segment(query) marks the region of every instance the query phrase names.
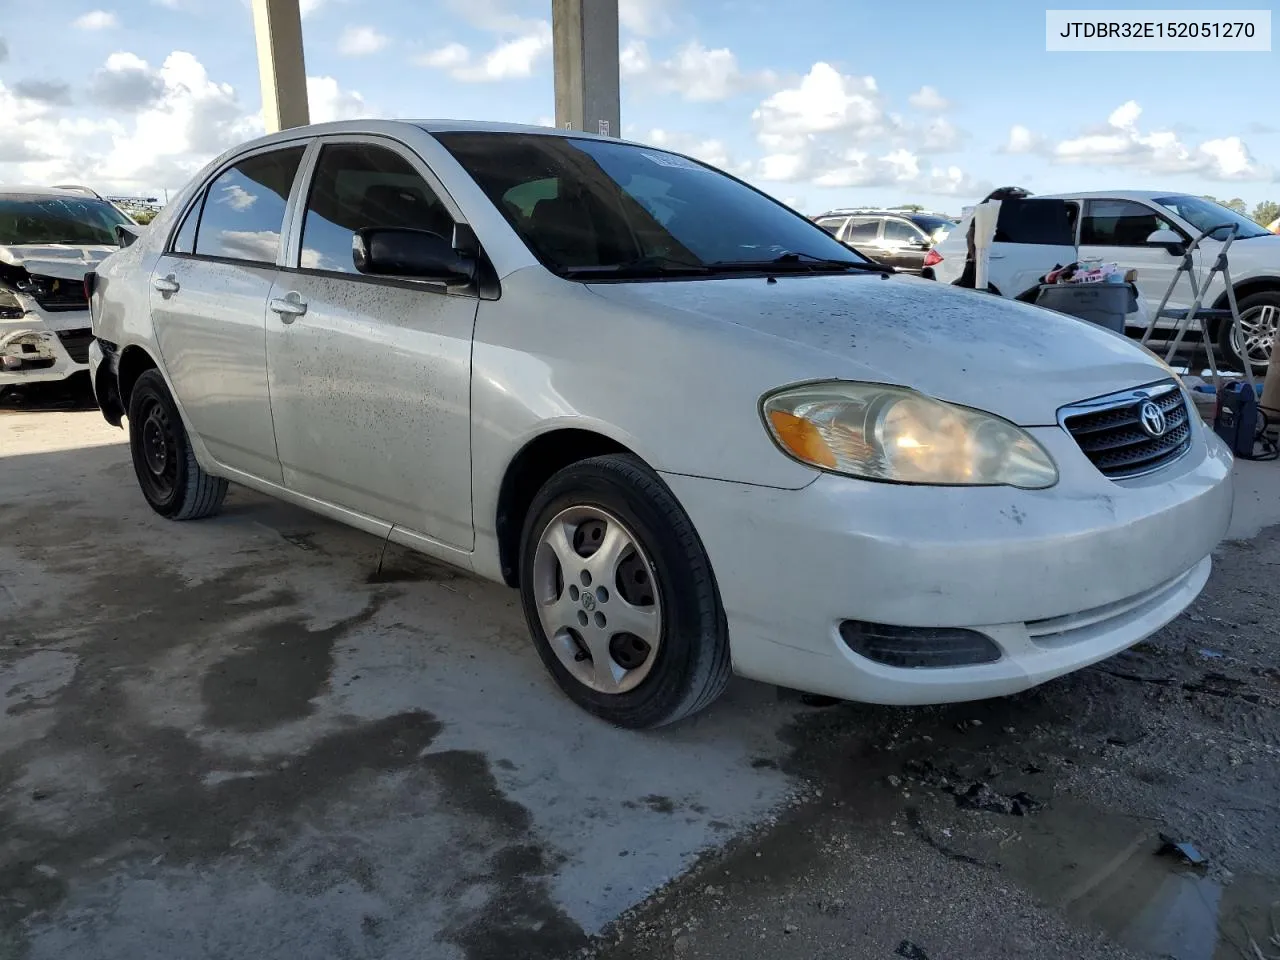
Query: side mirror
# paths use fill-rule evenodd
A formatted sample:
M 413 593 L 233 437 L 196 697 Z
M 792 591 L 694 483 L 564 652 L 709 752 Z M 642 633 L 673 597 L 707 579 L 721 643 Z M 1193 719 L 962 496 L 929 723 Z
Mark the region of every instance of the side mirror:
M 449 285 L 465 285 L 474 281 L 477 271 L 477 263 L 474 257 L 461 253 L 454 248 L 452 241 L 430 231 L 404 228 L 384 228 L 372 227 L 359 230 L 353 236 L 353 261 L 357 270 L 363 274 L 439 281 Z
M 122 248 L 128 247 L 139 238 L 141 230 L 137 225 L 127 224 L 118 224 L 114 227 L 118 246 Z
M 1182 256 L 1185 252 L 1185 244 L 1182 237 L 1173 230 L 1165 229 L 1158 229 L 1149 235 L 1146 241 L 1147 245 L 1163 247 L 1173 256 Z

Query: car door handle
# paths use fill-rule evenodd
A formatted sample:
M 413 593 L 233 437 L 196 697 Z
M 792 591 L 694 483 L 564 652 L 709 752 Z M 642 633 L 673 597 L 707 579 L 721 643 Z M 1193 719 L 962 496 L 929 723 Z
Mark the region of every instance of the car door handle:
M 152 282 L 153 288 L 157 291 L 163 294 L 171 294 L 179 291 L 180 285 L 173 273 L 163 277 L 154 278 Z
M 269 308 L 280 316 L 282 322 L 288 324 L 307 312 L 307 305 L 296 292 L 292 292 L 281 298 L 272 298 L 269 302 Z

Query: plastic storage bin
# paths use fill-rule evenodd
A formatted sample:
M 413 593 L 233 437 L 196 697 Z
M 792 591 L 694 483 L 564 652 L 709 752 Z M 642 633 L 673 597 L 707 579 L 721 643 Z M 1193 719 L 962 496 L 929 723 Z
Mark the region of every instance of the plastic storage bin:
M 1125 319 L 1127 315 L 1139 309 L 1137 290 L 1131 283 L 1097 283 L 1067 284 L 1042 284 L 1035 301 L 1037 305 L 1090 322 L 1122 334 L 1125 330 Z

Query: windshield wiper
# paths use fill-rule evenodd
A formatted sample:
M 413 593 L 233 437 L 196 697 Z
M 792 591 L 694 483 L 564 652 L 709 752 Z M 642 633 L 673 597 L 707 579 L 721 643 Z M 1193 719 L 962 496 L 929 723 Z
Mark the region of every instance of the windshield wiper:
M 845 269 L 879 273 L 892 273 L 896 272 L 892 267 L 867 261 L 851 261 L 822 257 L 806 253 L 794 252 L 786 252 L 770 260 L 717 261 L 708 265 L 713 269 L 731 271 L 766 271 L 780 267 L 802 271 L 811 271 L 815 269 Z
M 618 263 L 589 265 L 563 268 L 562 273 L 567 277 L 601 276 L 606 277 L 643 277 L 673 275 L 700 275 L 710 273 L 710 268 L 706 265 L 663 256 L 648 256 Z

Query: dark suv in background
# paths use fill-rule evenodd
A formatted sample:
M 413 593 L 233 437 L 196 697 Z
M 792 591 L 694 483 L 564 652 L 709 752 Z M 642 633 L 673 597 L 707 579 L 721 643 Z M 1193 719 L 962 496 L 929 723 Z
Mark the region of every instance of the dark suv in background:
M 874 260 L 908 273 L 920 274 L 925 265 L 925 259 L 931 248 L 958 225 L 954 218 L 935 213 L 871 209 L 835 209 L 812 219 L 834 237 Z

